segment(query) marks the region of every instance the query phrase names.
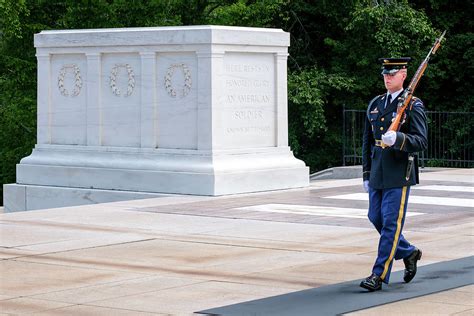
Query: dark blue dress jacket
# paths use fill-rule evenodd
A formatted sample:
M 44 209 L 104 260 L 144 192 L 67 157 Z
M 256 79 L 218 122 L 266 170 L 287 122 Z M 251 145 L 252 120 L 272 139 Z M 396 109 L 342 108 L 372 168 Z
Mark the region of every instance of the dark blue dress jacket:
M 396 141 L 393 146 L 384 148 L 376 145 L 376 140 L 381 140 L 381 136 L 387 131 L 392 121 L 396 114 L 398 98 L 395 98 L 391 104 L 384 108 L 386 93 L 373 99 L 369 104 L 365 121 L 365 125 L 363 137 L 363 180 L 369 180 L 369 185 L 375 189 L 384 189 L 414 185 L 419 182 L 418 171 L 418 159 L 415 153 L 423 151 L 427 148 L 427 121 L 422 101 L 420 99 L 413 97 L 411 103 L 407 108 L 404 122 L 397 133 Z M 413 162 L 413 166 L 407 177 L 408 163 L 410 155 L 414 155 Z

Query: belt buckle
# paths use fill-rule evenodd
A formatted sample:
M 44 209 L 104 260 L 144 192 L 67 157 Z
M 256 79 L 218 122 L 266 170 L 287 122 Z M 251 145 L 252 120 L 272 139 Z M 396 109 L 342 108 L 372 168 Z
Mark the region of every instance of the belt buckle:
M 377 140 L 376 138 L 375 143 L 375 145 L 379 147 L 383 148 L 387 147 L 383 142 L 382 140 Z

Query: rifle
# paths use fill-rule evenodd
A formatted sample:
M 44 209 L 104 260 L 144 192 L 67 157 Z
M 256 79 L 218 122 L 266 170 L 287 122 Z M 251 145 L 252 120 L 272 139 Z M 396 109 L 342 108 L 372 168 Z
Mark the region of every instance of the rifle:
M 405 112 L 413 96 L 414 91 L 427 67 L 429 59 L 433 53 L 434 55 L 440 46 L 446 32 L 445 30 L 440 37 L 436 39 L 434 44 L 430 50 L 428 54 L 422 63 L 421 63 L 407 88 L 403 91 L 402 95 L 398 98 L 397 113 L 388 130 L 397 132 L 402 124 L 402 120 L 404 117 Z
M 414 91 L 426 69 L 429 61 L 432 54 L 435 54 L 440 46 L 446 32 L 445 30 L 440 37 L 436 39 L 434 44 L 426 57 L 423 61 L 418 68 L 411 81 L 407 88 L 403 91 L 402 95 L 398 99 L 397 109 L 397 113 L 388 130 L 397 132 L 400 128 L 404 121 L 402 121 L 405 116 L 405 112 L 412 99 Z M 407 181 L 409 180 L 414 162 L 414 154 L 409 154 L 407 168 L 405 177 Z M 382 141 L 382 148 L 387 147 Z

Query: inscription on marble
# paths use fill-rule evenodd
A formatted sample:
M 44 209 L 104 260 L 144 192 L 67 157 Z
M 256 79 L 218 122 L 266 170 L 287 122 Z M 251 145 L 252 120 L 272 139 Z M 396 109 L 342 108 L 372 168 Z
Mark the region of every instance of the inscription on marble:
M 224 133 L 234 145 L 245 147 L 262 147 L 274 145 L 275 125 L 275 95 L 274 60 L 272 54 L 230 53 L 225 55 L 224 60 L 224 77 L 223 84 L 224 90 L 223 101 L 224 105 L 222 113 L 223 129 Z
M 252 126 L 248 127 L 230 127 L 226 129 L 226 132 L 229 133 L 266 133 L 270 132 L 270 126 L 258 127 L 260 126 Z
M 262 87 L 266 88 L 270 86 L 270 82 L 267 80 L 258 80 L 254 79 L 254 80 L 234 79 L 230 79 L 226 80 L 226 87 L 231 88 L 238 88 L 242 87 L 249 88 L 249 87 L 262 88 Z
M 235 111 L 234 114 L 234 118 L 237 119 L 250 120 L 263 119 L 263 115 L 261 110 L 249 110 L 247 111 Z
M 270 101 L 270 96 L 266 95 L 250 94 L 246 94 L 248 95 L 229 95 L 227 96 L 228 100 L 226 100 L 230 103 L 237 103 L 235 102 L 242 103 L 254 104 L 259 103 L 269 103 Z
M 248 72 L 246 73 L 255 72 L 268 72 L 272 69 L 269 65 L 257 64 L 227 64 L 226 67 L 226 72 L 235 72 L 233 73 L 240 72 Z

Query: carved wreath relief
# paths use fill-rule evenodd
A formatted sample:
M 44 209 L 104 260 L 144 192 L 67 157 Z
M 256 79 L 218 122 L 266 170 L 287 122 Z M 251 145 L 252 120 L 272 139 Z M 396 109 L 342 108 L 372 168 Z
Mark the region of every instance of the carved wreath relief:
M 68 97 L 68 96 L 75 97 L 79 95 L 82 87 L 82 80 L 80 71 L 79 67 L 75 64 L 66 64 L 61 67 L 61 68 L 59 72 L 58 81 L 58 87 L 61 95 Z M 72 91 L 72 95 L 64 86 L 64 83 L 65 77 L 68 72 L 72 72 L 74 75 L 74 87 Z
M 184 97 L 188 95 L 192 86 L 192 81 L 191 72 L 188 66 L 182 62 L 177 64 L 172 64 L 166 71 L 164 83 L 167 93 L 172 97 L 178 97 L 176 96 Z M 113 94 L 119 97 L 122 96 L 127 97 L 132 95 L 135 87 L 135 75 L 132 67 L 128 64 L 115 64 L 110 73 L 110 80 L 109 84 Z M 60 94 L 66 97 L 70 96 L 75 97 L 80 94 L 82 87 L 82 79 L 80 70 L 77 64 L 65 64 L 60 68 L 58 79 L 58 87 Z M 128 80 L 127 89 L 125 93 L 117 86 L 117 77 L 119 74 L 121 68 L 127 71 Z M 175 87 L 172 82 L 173 77 L 177 69 L 181 70 L 184 76 L 184 83 L 182 88 Z M 67 89 L 65 88 L 64 84 L 65 76 L 69 73 L 74 73 L 74 86 L 72 93 Z
M 164 84 L 167 92 L 171 97 L 178 97 L 176 96 L 185 97 L 190 92 L 192 85 L 192 81 L 190 69 L 187 65 L 183 63 L 173 64 L 166 71 Z M 176 69 L 180 69 L 183 73 L 184 77 L 184 86 L 180 89 L 176 88 L 172 83 L 172 79 Z
M 129 64 L 115 64 L 111 71 L 110 78 L 110 86 L 113 94 L 119 97 L 119 96 L 123 95 L 125 97 L 132 95 L 135 85 L 135 75 L 132 68 Z M 127 89 L 126 93 L 124 93 L 118 88 L 116 84 L 117 76 L 119 72 L 120 69 L 124 69 L 127 71 L 128 79 Z

